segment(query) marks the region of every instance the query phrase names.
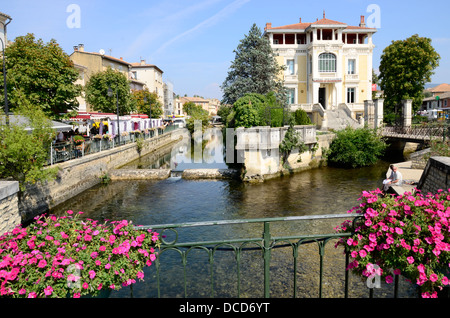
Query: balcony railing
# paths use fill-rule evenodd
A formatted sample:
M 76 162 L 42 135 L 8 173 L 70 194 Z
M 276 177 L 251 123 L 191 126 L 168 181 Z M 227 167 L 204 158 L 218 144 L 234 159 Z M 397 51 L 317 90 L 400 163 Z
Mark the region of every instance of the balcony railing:
M 271 298 L 271 283 L 275 281 L 284 286 L 292 286 L 291 294 L 295 298 L 304 296 L 299 294 L 299 272 L 302 259 L 299 255 L 299 248 L 309 244 L 316 244 L 318 248 L 319 263 L 318 284 L 318 291 L 310 291 L 313 298 L 322 298 L 325 285 L 329 286 L 334 282 L 340 289 L 343 285 L 343 290 L 339 291 L 345 298 L 349 298 L 349 273 L 346 269 L 349 263 L 349 255 L 343 253 L 343 248 L 339 246 L 340 252 L 332 246 L 335 252 L 345 259 L 345 265 L 339 271 L 343 274 L 331 282 L 324 275 L 324 264 L 327 244 L 349 235 L 336 233 L 326 234 L 288 234 L 298 232 L 295 228 L 296 221 L 305 222 L 309 221 L 316 225 L 322 221 L 332 223 L 335 227 L 337 219 L 348 220 L 356 219 L 357 214 L 332 214 L 324 215 L 235 220 L 185 223 L 181 224 L 170 224 L 139 227 L 153 230 L 161 234 L 162 244 L 157 258 L 154 263 L 156 273 L 151 276 L 155 276 L 158 298 L 167 296 L 162 294 L 162 287 L 165 287 L 161 280 L 167 281 L 167 276 L 162 273 L 175 264 L 182 264 L 181 272 L 176 274 L 174 280 L 179 290 L 183 289 L 184 297 L 188 297 L 196 293 L 193 280 L 188 278 L 188 260 L 195 251 L 203 254 L 204 261 L 194 264 L 195 268 L 210 278 L 206 278 L 196 274 L 194 282 L 202 281 L 202 287 L 209 285 L 203 296 L 212 298 L 217 296 L 216 282 L 232 281 L 236 288 L 235 295 L 239 298 L 244 298 L 248 296 L 248 289 L 243 296 L 242 289 L 243 259 L 246 252 L 255 251 L 260 252 L 263 260 L 262 272 L 257 270 L 258 266 L 251 266 L 251 278 L 257 282 L 259 278 L 263 284 L 263 289 L 252 288 L 263 293 L 264 298 Z M 292 249 L 287 255 L 292 255 L 293 274 L 292 281 L 280 283 L 281 277 L 271 277 L 271 266 L 278 266 L 271 263 L 274 250 L 281 248 Z M 227 263 L 226 268 L 226 273 L 215 273 L 213 267 L 222 261 L 218 253 L 224 251 L 232 253 L 234 257 L 227 257 L 225 261 L 236 263 L 232 266 Z M 212 240 L 196 241 L 183 241 L 185 231 L 195 233 L 194 237 L 209 235 Z M 399 277 L 395 277 L 393 297 L 398 297 Z M 163 256 L 170 251 L 175 251 L 175 257 L 169 261 Z M 373 288 L 364 287 L 363 293 L 368 289 L 367 296 L 373 297 Z M 232 230 L 227 226 L 236 226 L 241 227 L 239 231 Z M 272 229 L 277 225 L 284 226 L 282 231 Z M 252 236 L 252 233 L 262 233 L 262 236 Z M 286 233 L 284 235 L 274 235 L 274 232 Z M 243 230 L 246 225 L 252 228 Z M 228 238 L 222 238 L 223 234 L 228 235 Z M 230 277 L 232 273 L 236 274 L 235 278 Z M 275 293 L 276 297 L 285 297 L 280 295 Z M 200 263 L 205 269 L 200 270 Z M 163 257 L 167 262 L 162 261 Z

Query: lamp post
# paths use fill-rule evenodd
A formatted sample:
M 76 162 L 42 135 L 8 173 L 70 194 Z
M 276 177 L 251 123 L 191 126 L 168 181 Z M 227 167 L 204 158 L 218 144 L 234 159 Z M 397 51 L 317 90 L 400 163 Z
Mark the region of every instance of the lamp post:
M 117 118 L 117 126 L 119 145 L 120 146 L 121 139 L 120 136 L 120 130 L 119 113 L 119 104 L 118 99 L 119 101 L 118 91 L 116 87 L 116 100 Z M 108 89 L 108 94 L 107 92 L 108 97 L 112 97 L 114 94 L 114 93 L 110 86 Z
M 6 78 L 6 74 L 5 55 L 5 45 L 3 40 L 0 36 L 0 40 L 2 44 L 2 52 L 3 70 L 4 89 L 4 97 L 5 107 L 6 121 L 6 125 L 9 125 L 9 115 L 8 102 L 7 93 Z

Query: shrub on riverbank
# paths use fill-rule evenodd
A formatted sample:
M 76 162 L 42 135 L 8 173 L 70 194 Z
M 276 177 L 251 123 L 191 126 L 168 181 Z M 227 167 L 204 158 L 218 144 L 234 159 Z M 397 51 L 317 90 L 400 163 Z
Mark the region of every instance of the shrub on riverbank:
M 450 284 L 448 278 L 450 262 L 450 194 L 442 191 L 437 194 L 406 193 L 402 196 L 392 196 L 380 197 L 380 190 L 369 192 L 363 192 L 360 205 L 348 211 L 357 213 L 362 216 L 353 225 L 351 221 L 344 222 L 337 230 L 341 233 L 352 233 L 350 237 L 343 238 L 338 244 L 344 246 L 352 258 L 348 268 L 365 279 L 384 278 L 387 283 L 393 283 L 393 275 L 402 275 L 418 285 L 422 297 L 437 297 L 437 291 Z
M 138 230 L 129 222 L 125 220 L 101 224 L 93 220 L 78 220 L 78 214 L 72 217 L 72 211 L 68 211 L 69 215 L 65 217 L 50 216 L 37 218 L 36 222 L 25 228 L 19 226 L 11 232 L 0 236 L 0 297 L 25 298 L 60 298 L 71 297 L 78 298 L 84 295 L 96 296 L 103 290 L 116 290 L 134 283 L 138 279 L 142 280 L 144 276 L 143 268 L 150 265 L 155 259 L 155 248 L 160 246 L 158 234 L 149 230 Z
M 336 137 L 332 142 L 326 154 L 328 163 L 330 166 L 334 166 L 348 168 L 353 168 L 367 166 L 374 164 L 380 159 L 387 147 L 387 145 L 378 134 L 374 130 L 366 128 L 361 128 L 355 129 L 348 127 L 336 132 Z

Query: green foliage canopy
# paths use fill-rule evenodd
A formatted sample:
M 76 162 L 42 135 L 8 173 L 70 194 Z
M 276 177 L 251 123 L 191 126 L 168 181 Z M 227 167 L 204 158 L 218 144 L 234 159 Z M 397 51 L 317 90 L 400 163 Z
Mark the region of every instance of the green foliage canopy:
M 126 75 L 109 67 L 104 71 L 92 75 L 87 83 L 86 82 L 85 89 L 86 101 L 92 106 L 94 110 L 109 113 L 117 113 L 117 96 L 118 94 L 119 114 L 122 115 L 126 115 L 136 110 L 136 100 L 132 96 L 130 90 L 130 85 Z M 113 96 L 108 96 L 108 88 L 112 88 Z
M 264 95 L 274 91 L 279 101 L 285 101 L 286 94 L 282 81 L 279 76 L 285 67 L 278 65 L 268 39 L 264 37 L 260 29 L 254 23 L 248 34 L 242 39 L 234 52 L 235 58 L 230 67 L 228 74 L 221 87 L 224 91 L 222 104 L 233 104 L 247 93 L 256 93 Z
M 147 89 L 142 90 L 132 90 L 132 96 L 136 105 L 137 111 L 142 114 L 145 114 L 152 118 L 158 118 L 162 116 L 163 112 L 163 108 L 161 103 L 158 98 L 157 94 L 155 92 L 151 92 Z
M 397 108 L 403 99 L 413 99 L 413 112 L 415 112 L 420 108 L 423 98 L 423 92 L 425 83 L 430 82 L 433 71 L 439 64 L 440 55 L 434 49 L 431 44 L 431 38 L 420 37 L 416 34 L 404 40 L 392 41 L 392 44 L 385 48 L 381 57 L 379 78 L 381 88 L 384 92 L 385 98 L 385 108 L 386 112 L 397 113 Z
M 10 105 L 10 109 L 13 110 L 19 106 L 21 98 L 25 97 L 31 104 L 42 109 L 47 116 L 51 118 L 58 118 L 60 114 L 68 111 L 75 110 L 79 104 L 76 98 L 81 94 L 82 89 L 80 85 L 75 84 L 79 74 L 70 58 L 62 49 L 55 40 L 51 39 L 48 43 L 44 43 L 41 38 L 37 40 L 33 34 L 29 34 L 17 37 L 13 43 L 7 47 L 5 51 L 6 57 L 7 81 L 8 100 Z M 2 80 L 0 86 L 3 92 L 3 82 Z M 0 98 L 3 104 L 4 98 L 2 94 Z

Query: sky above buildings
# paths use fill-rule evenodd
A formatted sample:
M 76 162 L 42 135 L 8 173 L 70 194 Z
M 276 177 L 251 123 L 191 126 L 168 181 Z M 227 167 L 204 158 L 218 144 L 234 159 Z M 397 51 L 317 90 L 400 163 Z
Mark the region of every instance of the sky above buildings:
M 373 39 L 375 46 L 373 67 L 377 71 L 383 50 L 394 40 L 402 40 L 414 34 L 432 39 L 432 44 L 441 56 L 440 65 L 432 79 L 432 83 L 450 83 L 450 36 L 447 25 L 450 3 L 445 0 L 418 1 L 392 0 L 324 0 L 320 1 L 290 0 L 151 0 L 144 1 L 94 0 L 47 0 L 43 1 L 29 0 L 1 0 L 0 12 L 10 15 L 13 20 L 8 26 L 8 40 L 31 32 L 46 42 L 54 38 L 68 54 L 72 54 L 74 45 L 85 44 L 85 51 L 94 52 L 105 51 L 108 56 L 120 57 L 129 62 L 138 62 L 143 59 L 150 64 L 155 64 L 164 71 L 163 78 L 172 83 L 176 94 L 221 99 L 222 95 L 220 88 L 235 57 L 234 51 L 254 23 L 262 30 L 269 21 L 273 27 L 297 23 L 301 17 L 302 22 L 313 22 L 322 17 L 325 9 L 326 18 L 357 26 L 361 15 L 366 16 L 366 22 L 378 29 Z

